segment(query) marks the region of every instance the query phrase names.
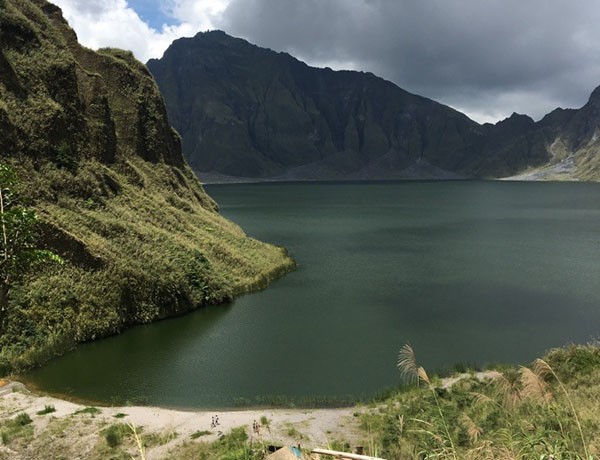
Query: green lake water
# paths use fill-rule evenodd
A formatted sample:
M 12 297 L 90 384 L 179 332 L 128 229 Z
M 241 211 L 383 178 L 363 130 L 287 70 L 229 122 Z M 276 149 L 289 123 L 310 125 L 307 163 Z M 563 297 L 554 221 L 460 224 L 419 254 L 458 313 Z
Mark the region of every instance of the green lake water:
M 600 184 L 580 183 L 444 182 L 405 182 L 401 183 L 310 183 L 215 185 L 206 188 L 220 205 L 222 214 L 238 223 L 253 237 L 287 247 L 300 268 L 274 283 L 266 290 L 237 299 L 233 304 L 201 310 L 186 316 L 135 328 L 121 335 L 85 345 L 27 376 L 29 382 L 46 391 L 104 403 L 137 403 L 186 408 L 220 408 L 271 402 L 281 397 L 302 403 L 313 398 L 335 400 L 358 395 L 371 395 L 400 381 L 395 364 L 400 346 L 411 343 L 421 364 L 431 371 L 458 363 L 526 363 L 552 347 L 595 340 L 600 334 Z

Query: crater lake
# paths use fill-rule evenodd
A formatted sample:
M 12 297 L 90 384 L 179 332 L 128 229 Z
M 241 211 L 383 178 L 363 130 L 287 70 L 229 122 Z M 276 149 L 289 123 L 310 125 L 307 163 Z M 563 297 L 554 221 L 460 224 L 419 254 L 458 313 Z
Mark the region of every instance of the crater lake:
M 463 182 L 303 183 L 226 184 L 205 187 L 220 205 L 222 214 L 239 224 L 249 236 L 287 247 L 299 267 L 263 291 L 238 298 L 231 304 L 203 309 L 185 316 L 137 327 L 118 336 L 78 346 L 76 350 L 24 376 L 25 381 L 43 391 L 101 403 L 133 403 L 185 408 L 219 408 L 283 402 L 299 404 L 340 404 L 356 397 L 368 397 L 401 381 L 396 365 L 399 348 L 410 342 L 421 365 L 430 371 L 465 363 L 482 366 L 488 363 L 527 363 L 550 348 L 595 340 L 600 333 L 600 183 L 546 183 L 469 181 Z

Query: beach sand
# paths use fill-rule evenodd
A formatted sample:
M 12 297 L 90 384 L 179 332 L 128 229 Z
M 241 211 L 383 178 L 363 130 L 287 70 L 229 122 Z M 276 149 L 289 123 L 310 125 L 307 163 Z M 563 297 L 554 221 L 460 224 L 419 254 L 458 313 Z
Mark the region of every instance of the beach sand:
M 33 393 L 17 382 L 4 381 L 0 385 L 0 424 L 25 411 L 32 419 L 33 437 L 21 443 L 11 443 L 7 446 L 0 446 L 0 460 L 5 456 L 14 460 L 34 458 L 40 454 L 47 458 L 93 458 L 94 445 L 107 444 L 100 431 L 114 423 L 131 423 L 144 434 L 153 433 L 169 438 L 169 433 L 176 433 L 172 439 L 162 445 L 146 449 L 147 460 L 162 458 L 181 443 L 213 441 L 234 428 L 245 427 L 250 440 L 260 440 L 277 446 L 300 445 L 304 448 L 325 447 L 334 441 L 344 441 L 357 446 L 364 442 L 355 413 L 362 410 L 358 407 L 325 409 L 278 409 L 260 408 L 244 410 L 210 411 L 185 411 L 143 406 L 99 407 L 100 413 L 92 414 L 84 410 L 87 406 L 57 398 Z M 259 435 L 253 431 L 254 422 L 260 422 L 262 416 L 268 418 L 268 426 L 261 426 Z M 56 411 L 45 415 L 36 415 L 47 406 L 53 406 Z M 192 440 L 191 434 L 204 431 L 211 432 Z M 218 417 L 219 425 L 211 427 L 214 417 Z M 116 414 L 126 414 L 117 419 Z

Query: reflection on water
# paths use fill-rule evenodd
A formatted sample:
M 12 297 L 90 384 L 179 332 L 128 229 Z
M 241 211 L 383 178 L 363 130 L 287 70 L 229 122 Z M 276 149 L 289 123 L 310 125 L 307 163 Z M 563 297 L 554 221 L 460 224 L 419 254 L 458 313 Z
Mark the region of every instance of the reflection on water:
M 260 293 L 244 296 L 231 305 L 206 309 L 187 316 L 136 328 L 120 336 L 88 344 L 27 377 L 43 389 L 106 402 L 133 402 L 182 407 L 229 407 L 238 403 L 247 404 L 280 396 L 300 399 L 317 396 L 331 398 L 369 394 L 399 382 L 395 365 L 398 348 L 410 341 L 423 365 L 431 369 L 459 362 L 526 362 L 554 346 L 597 338 L 600 321 L 600 245 L 597 237 L 600 226 L 600 186 L 596 184 L 463 182 L 370 183 L 229 185 L 206 187 L 219 203 L 223 214 L 240 224 L 249 235 L 287 247 L 299 263 L 299 268 Z

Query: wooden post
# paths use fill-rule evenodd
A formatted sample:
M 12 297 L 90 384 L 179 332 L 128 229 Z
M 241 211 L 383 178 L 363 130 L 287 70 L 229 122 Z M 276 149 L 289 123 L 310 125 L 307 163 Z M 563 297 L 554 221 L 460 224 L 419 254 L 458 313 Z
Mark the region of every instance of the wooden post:
M 312 450 L 312 453 L 316 453 L 316 454 L 332 456 L 340 460 L 387 460 L 385 459 L 356 454 L 342 452 L 323 449 L 316 448 Z

